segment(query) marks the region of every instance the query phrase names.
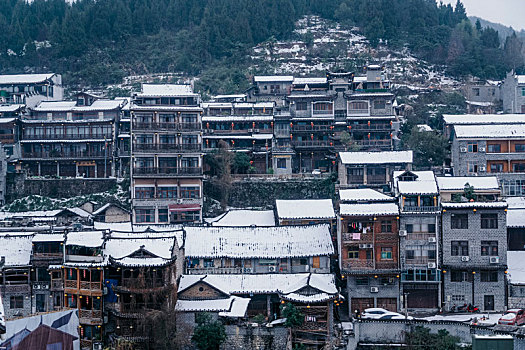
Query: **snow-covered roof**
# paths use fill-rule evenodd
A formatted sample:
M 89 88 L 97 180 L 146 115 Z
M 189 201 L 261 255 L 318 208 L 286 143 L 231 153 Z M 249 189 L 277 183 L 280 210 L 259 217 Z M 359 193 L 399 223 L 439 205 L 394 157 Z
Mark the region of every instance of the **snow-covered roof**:
M 114 203 L 107 203 L 101 207 L 93 212 L 92 215 L 98 215 L 102 213 L 108 209 L 108 208 L 112 207 L 116 207 L 122 210 L 127 212 L 127 210 L 118 205 Z
M 417 176 L 416 181 L 399 181 L 398 177 L 406 172 L 402 171 L 395 171 L 394 175 L 397 192 L 401 194 L 411 195 L 428 194 L 438 194 L 437 184 L 434 173 L 431 171 L 411 171 L 411 173 Z
M 130 238 L 119 238 L 111 237 L 105 241 L 104 254 L 105 258 L 120 265 L 131 266 L 157 266 L 164 265 L 172 261 L 172 252 L 175 242 L 175 237 L 168 237 Z M 133 257 L 129 255 L 141 250 L 151 254 L 151 257 Z
M 295 79 L 294 78 L 293 76 L 254 76 L 254 78 L 253 78 L 255 82 L 291 82 Z
M 507 208 L 507 203 L 505 202 L 443 202 L 441 206 L 445 209 L 454 209 L 475 208 Z
M 465 102 L 470 105 L 475 106 L 484 107 L 488 107 L 494 104 L 491 102 L 484 102 L 472 101 L 466 100 Z
M 1 105 L 0 106 L 0 113 L 11 112 L 15 112 L 26 107 L 25 106 L 24 104 L 3 104 Z M 3 122 L 5 122 L 4 120 Z
M 202 123 L 209 122 L 219 122 L 224 121 L 235 122 L 239 122 L 262 121 L 273 121 L 274 118 L 273 115 L 229 115 L 225 116 L 206 116 L 202 117 Z M 236 132 L 234 129 L 232 132 Z
M 26 266 L 30 264 L 30 259 L 32 248 L 33 234 L 22 234 L 18 235 L 2 234 L 0 237 L 0 257 L 5 257 L 5 266 Z
M 98 99 L 100 100 L 96 100 L 89 106 L 78 106 L 74 108 L 73 107 L 73 111 L 78 111 L 76 112 L 85 111 L 98 111 L 113 110 L 117 109 L 121 107 L 125 104 L 127 103 L 127 101 L 121 100 L 110 100 Z
M 525 123 L 523 124 L 503 124 L 481 125 L 458 125 L 454 126 L 455 133 L 457 138 L 473 138 L 477 139 L 484 138 L 504 138 L 513 139 L 517 138 L 520 139 L 525 138 Z
M 507 197 L 506 200 L 509 210 L 517 208 L 521 209 L 525 209 L 525 197 Z
M 476 177 L 454 176 L 446 176 L 444 177 L 436 177 L 437 184 L 440 191 L 463 190 L 467 183 L 471 186 L 476 190 L 499 190 L 499 186 L 498 181 L 496 176 L 480 176 Z
M 506 219 L 508 228 L 525 228 L 525 209 L 509 209 L 507 212 Z
M 45 74 L 29 74 L 7 75 L 0 75 L 0 85 L 17 84 L 34 84 L 43 82 L 53 77 L 56 73 L 47 73 Z
M 251 225 L 260 226 L 275 226 L 275 219 L 273 210 L 230 210 L 212 222 L 212 226 L 253 226 Z
M 443 118 L 446 124 L 451 125 L 483 124 L 520 124 L 525 123 L 525 114 L 468 114 L 452 115 L 444 114 Z
M 190 85 L 170 84 L 143 84 L 141 93 L 137 94 L 138 97 L 149 97 L 172 96 L 195 96 L 198 95 L 194 93 L 192 88 Z
M 83 209 L 78 207 L 73 207 L 75 208 L 69 208 L 65 209 L 68 210 L 73 213 L 83 218 L 87 218 L 91 217 L 91 214 Z
M 36 233 L 32 241 L 35 242 L 63 242 L 65 237 L 64 233 Z
M 220 299 L 194 300 L 177 300 L 175 307 L 175 312 L 218 312 L 220 317 L 225 317 L 240 318 L 245 317 L 248 306 L 251 299 L 249 298 L 244 298 L 233 296 L 228 297 L 230 298 Z
M 241 98 L 245 98 L 246 96 L 246 94 L 220 94 L 222 95 L 217 95 L 213 97 L 214 100 L 221 99 L 230 98 L 234 99 Z
M 74 231 L 68 233 L 66 239 L 66 245 L 74 245 L 88 247 L 100 247 L 104 244 L 103 231 Z
M 76 101 L 41 101 L 38 105 L 33 108 L 34 111 L 53 112 L 53 111 L 60 112 L 65 111 L 71 111 L 76 105 Z
M 325 77 L 299 77 L 293 79 L 293 84 L 296 85 L 315 84 L 326 84 L 327 82 L 327 78 Z
M 308 273 L 286 274 L 280 273 L 278 274 L 232 274 L 210 275 L 182 275 L 179 282 L 178 293 L 182 292 L 197 283 L 202 281 L 217 288 L 219 290 L 232 294 L 265 294 L 288 293 L 294 292 L 308 285 L 326 293 L 333 294 L 338 292 L 333 274 L 320 274 Z
M 348 204 L 344 203 L 340 204 L 340 214 L 343 216 L 382 216 L 399 215 L 399 209 L 397 204 L 392 202 L 393 203 L 376 203 L 370 204 L 366 203 Z
M 276 211 L 279 219 L 335 219 L 335 213 L 333 207 L 332 199 L 311 199 L 289 200 L 284 200 L 276 199 Z
M 185 253 L 186 257 L 218 258 L 222 257 L 239 258 L 275 258 L 320 256 L 333 254 L 334 249 L 332 243 L 328 223 L 318 225 L 298 226 L 258 227 L 185 227 L 186 236 L 185 245 Z
M 525 75 L 517 75 L 516 77 L 518 81 L 518 84 L 525 84 Z
M 408 151 L 391 151 L 369 152 L 341 152 L 339 153 L 342 164 L 365 164 L 406 163 L 412 163 L 413 159 L 413 154 L 412 149 Z
M 275 107 L 275 102 L 235 102 L 237 103 L 233 103 L 234 108 L 271 108 Z
M 429 125 L 425 124 L 418 124 L 417 127 L 420 132 L 428 132 L 432 131 L 432 129 Z
M 0 212 L 0 220 L 10 219 L 15 218 L 31 218 L 34 220 L 40 220 L 44 218 L 48 218 L 51 220 L 53 220 L 55 216 L 64 210 L 59 209 L 55 209 L 57 210 L 38 211 L 16 212 Z
M 525 264 L 523 263 L 525 260 L 525 251 L 507 251 L 507 257 L 508 273 L 511 283 L 525 283 Z
M 339 190 L 339 197 L 342 202 L 376 202 L 393 201 L 395 198 L 389 196 L 375 190 L 368 188 L 364 188 L 362 189 L 345 189 Z

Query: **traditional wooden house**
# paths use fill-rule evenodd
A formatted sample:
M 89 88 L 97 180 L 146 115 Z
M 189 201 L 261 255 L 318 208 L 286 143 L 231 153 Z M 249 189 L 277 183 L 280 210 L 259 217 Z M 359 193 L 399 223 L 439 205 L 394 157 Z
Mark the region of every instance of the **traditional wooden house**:
M 252 274 L 313 272 L 326 273 L 330 272 L 330 256 L 334 251 L 328 224 L 320 224 L 307 226 L 248 227 L 185 227 L 186 240 L 185 244 L 186 274 L 224 274 L 238 274 L 243 273 Z
M 275 207 L 276 215 L 279 225 L 298 225 L 329 224 L 332 235 L 333 241 L 336 242 L 336 213 L 335 215 L 333 204 L 331 199 L 311 199 L 289 200 L 283 200 L 277 199 Z
M 114 203 L 108 203 L 92 212 L 95 220 L 99 222 L 130 222 L 130 211 L 126 209 L 121 206 Z

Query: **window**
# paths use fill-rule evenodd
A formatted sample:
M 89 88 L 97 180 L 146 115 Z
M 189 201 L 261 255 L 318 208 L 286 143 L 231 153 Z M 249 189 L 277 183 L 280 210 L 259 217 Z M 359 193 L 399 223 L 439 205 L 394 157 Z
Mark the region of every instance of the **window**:
M 524 96 L 525 96 L 525 87 L 522 87 L 521 90 L 521 95 Z
M 385 109 L 386 107 L 386 101 L 384 100 L 377 100 L 375 101 L 374 102 L 374 109 Z
M 515 144 L 515 152 L 525 152 L 525 144 Z
M 469 255 L 468 242 L 469 241 L 451 241 L 451 255 L 454 256 L 467 256 Z
M 303 111 L 307 110 L 307 102 L 296 102 L 296 111 Z
M 411 260 L 415 258 L 415 251 L 413 250 L 406 250 L 406 259 Z
M 468 229 L 468 214 L 452 214 L 451 217 L 451 229 Z
M 139 223 L 153 223 L 155 220 L 155 210 L 153 209 L 137 209 L 135 210 L 136 222 Z
M 472 89 L 473 91 L 474 96 L 480 96 L 480 88 L 474 88 Z
M 490 153 L 501 153 L 501 144 L 488 144 L 487 147 L 487 152 Z
M 280 169 L 286 169 L 287 167 L 286 162 L 286 158 L 277 158 L 277 168 Z
M 385 220 L 381 221 L 381 232 L 384 233 L 388 233 L 392 232 L 392 221 L 390 220 Z
M 464 282 L 471 281 L 471 275 L 469 272 L 465 271 L 452 270 L 451 273 L 451 282 Z
M 498 256 L 498 241 L 481 241 L 481 255 L 484 256 Z
M 382 247 L 381 250 L 381 260 L 392 260 L 393 258 L 392 252 L 392 248 L 390 247 Z
M 473 142 L 469 142 L 467 146 L 468 153 L 469 152 L 475 153 L 478 152 L 478 147 L 477 143 Z
M 498 272 L 496 271 L 481 271 L 480 276 L 481 282 L 498 282 Z
M 312 260 L 312 268 L 316 268 L 319 269 L 320 267 L 320 257 L 313 257 Z
M 498 227 L 498 215 L 496 214 L 481 214 L 481 228 L 484 229 L 497 229 Z
M 169 216 L 168 209 L 166 208 L 164 209 L 158 209 L 158 219 L 159 223 L 167 223 L 169 220 Z
M 358 259 L 359 257 L 359 252 L 356 247 L 352 247 L 351 250 L 348 250 L 348 259 Z
M 512 171 L 515 172 L 525 172 L 525 163 L 513 163 L 512 166 Z
M 200 198 L 199 191 L 200 193 L 199 188 L 198 186 L 193 186 L 189 187 L 181 187 L 180 190 L 181 194 L 181 198 Z
M 493 163 L 491 164 L 490 165 L 490 172 L 493 173 L 499 173 L 503 172 L 503 163 Z
M 372 250 L 368 250 L 370 249 L 366 250 L 366 258 L 367 260 L 371 260 L 372 258 Z
M 214 267 L 214 260 L 212 259 L 203 259 L 204 267 L 206 268 L 210 267 Z
M 367 277 L 356 277 L 356 285 L 359 286 L 365 286 L 369 284 L 369 278 Z
M 452 295 L 452 301 L 460 302 L 464 302 L 465 300 L 465 295 Z
M 428 257 L 428 259 L 431 260 L 435 260 L 436 258 L 436 250 L 429 250 L 427 251 Z
M 135 190 L 135 198 L 138 199 L 149 199 L 154 198 L 154 187 L 136 187 Z
M 24 297 L 20 295 L 21 296 L 11 296 L 10 299 L 10 308 L 13 309 L 19 309 L 24 307 L 23 303 Z
M 165 187 L 158 187 L 158 198 L 177 198 L 177 187 L 175 186 L 169 186 Z
M 394 284 L 394 278 L 390 277 L 381 277 L 380 283 L 383 285 L 390 285 Z
M 350 103 L 350 109 L 353 110 L 368 110 L 368 102 L 362 101 L 355 101 Z
M 478 171 L 478 166 L 476 162 L 467 162 L 467 169 L 468 173 L 477 173 Z

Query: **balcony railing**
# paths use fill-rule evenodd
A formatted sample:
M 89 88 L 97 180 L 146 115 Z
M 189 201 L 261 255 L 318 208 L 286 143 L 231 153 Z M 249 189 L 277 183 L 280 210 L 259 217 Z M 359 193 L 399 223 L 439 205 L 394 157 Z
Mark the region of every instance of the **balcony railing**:
M 133 171 L 134 175 L 202 175 L 202 168 L 198 167 L 141 167 L 139 168 L 134 168 Z
M 311 148 L 318 147 L 330 147 L 332 146 L 330 141 L 314 140 L 309 140 L 305 141 L 294 141 L 292 142 L 293 146 L 298 147 L 313 147 Z
M 437 212 L 439 211 L 439 207 L 435 206 L 403 206 L 402 209 L 403 212 Z
M 181 130 L 198 130 L 202 129 L 202 127 L 201 123 L 182 123 L 180 124 Z
M 64 284 L 63 280 L 52 280 L 51 283 L 51 290 L 60 290 L 64 288 Z
M 75 140 L 96 139 L 112 141 L 112 135 L 110 134 L 93 133 L 91 134 L 85 134 L 81 135 L 77 134 L 57 134 L 35 135 L 23 135 L 23 140 Z
M 88 310 L 80 309 L 79 312 L 79 318 L 82 319 L 87 319 L 91 321 L 98 321 L 100 322 L 102 318 L 102 311 L 100 310 Z
M 355 140 L 354 142 L 359 145 L 362 146 L 386 147 L 390 147 L 392 142 L 391 139 L 385 139 L 383 140 Z
M 112 154 L 111 150 L 106 151 L 108 152 L 100 151 L 71 152 L 23 152 L 22 154 L 22 158 L 82 158 L 101 158 L 106 157 L 111 158 Z
M 0 141 L 2 142 L 12 140 L 14 140 L 14 134 L 0 134 Z
M 210 267 L 206 268 L 188 268 L 187 271 L 188 274 L 240 274 L 245 272 L 243 268 L 241 267 Z
M 317 131 L 327 131 L 331 130 L 331 126 L 329 125 L 295 125 L 293 126 L 293 130 L 294 132 L 301 131 L 306 131 L 310 132 Z
M 154 122 L 137 122 L 133 123 L 134 130 L 151 130 L 149 131 L 156 130 L 200 130 L 202 126 L 201 123 L 178 123 L 162 122 L 158 123 Z
M 137 151 L 201 151 L 201 144 L 195 143 L 171 144 L 167 143 L 163 144 L 164 143 L 157 144 L 151 143 L 139 144 L 134 144 L 134 150 Z
M 406 264 L 422 265 L 426 265 L 429 263 L 436 263 L 436 259 L 431 259 L 427 257 L 413 257 L 415 258 L 411 259 L 406 258 Z
M 354 131 L 367 131 L 371 130 L 384 131 L 390 131 L 392 128 L 390 124 L 373 124 L 367 125 L 369 124 L 354 124 L 352 125 L 351 126 L 351 130 Z

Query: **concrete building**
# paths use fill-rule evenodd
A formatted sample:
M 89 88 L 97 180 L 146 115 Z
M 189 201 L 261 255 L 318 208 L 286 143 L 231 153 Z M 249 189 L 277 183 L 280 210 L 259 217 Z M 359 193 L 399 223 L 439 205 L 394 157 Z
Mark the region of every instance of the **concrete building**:
M 378 152 L 339 152 L 339 158 L 338 177 L 341 188 L 364 187 L 362 186 L 381 188 L 389 192 L 393 176 L 394 171 L 406 170 L 410 170 L 413 159 L 413 151 L 380 151 Z
M 62 86 L 62 78 L 60 74 L 50 73 L 45 74 L 31 74 L 9 75 L 0 75 L 0 104 L 4 103 L 11 104 L 23 104 L 30 108 L 35 106 L 42 101 L 59 101 L 63 99 L 63 94 L 64 90 Z
M 143 84 L 141 92 L 134 94 L 131 112 L 132 153 L 131 176 L 133 223 L 164 223 L 201 222 L 203 164 L 202 141 L 202 126 L 200 98 L 189 85 L 165 85 Z
M 510 71 L 507 75 L 503 82 L 501 93 L 501 95 L 503 102 L 503 113 L 525 113 L 525 75 L 517 75 L 514 71 Z
M 371 189 L 346 189 L 338 191 L 340 198 L 338 227 L 339 259 L 341 273 L 346 281 L 349 310 L 351 314 L 357 310 L 361 313 L 365 308 L 378 307 L 392 311 L 397 311 L 401 308 L 399 288 L 400 284 L 399 247 L 399 209 L 394 197 L 388 196 Z
M 394 192 L 399 201 L 400 215 L 399 225 L 401 278 L 401 294 L 406 299 L 403 306 L 413 310 L 422 311 L 435 311 L 440 307 L 441 293 L 441 279 L 439 255 L 440 249 L 439 242 L 440 212 L 438 188 L 433 171 L 399 171 L 394 173 Z
M 489 80 L 487 81 L 477 81 L 466 84 L 463 89 L 463 96 L 465 97 L 467 105 L 467 113 L 472 114 L 479 114 L 496 113 L 496 110 L 501 101 L 501 81 L 493 81 Z
M 524 195 L 525 175 L 525 115 L 517 114 L 510 115 L 445 115 L 444 119 L 446 124 L 445 129 L 451 140 L 451 164 L 455 176 L 474 176 L 495 175 L 499 178 L 504 196 L 517 196 Z
M 496 176 L 488 177 L 436 177 L 440 194 L 442 209 L 442 228 L 441 245 L 442 249 L 443 303 L 443 309 L 450 310 L 454 305 L 459 306 L 466 304 L 471 304 L 477 306 L 483 311 L 503 311 L 506 307 L 507 230 L 506 223 L 506 213 L 507 203 L 501 200 L 499 186 Z

